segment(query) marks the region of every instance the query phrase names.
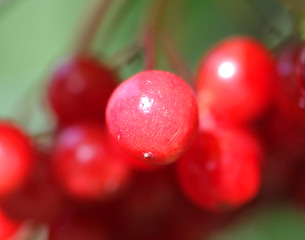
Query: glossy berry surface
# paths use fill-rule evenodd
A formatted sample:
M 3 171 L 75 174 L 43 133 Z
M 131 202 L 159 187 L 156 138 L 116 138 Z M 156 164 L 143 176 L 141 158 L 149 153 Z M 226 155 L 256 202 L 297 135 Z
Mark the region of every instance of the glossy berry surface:
M 112 95 L 108 103 L 106 111 L 106 120 L 109 131 L 120 147 L 133 156 L 153 164 L 165 164 L 173 161 L 185 151 L 194 137 L 197 131 L 198 119 L 198 112 L 196 100 L 193 92 L 188 84 L 181 78 L 169 72 L 153 70 L 140 72 L 119 85 Z
M 30 140 L 27 136 L 16 127 L 10 124 L 1 122 L 0 125 L 0 196 L 4 196 L 13 192 L 19 188 L 23 183 L 28 176 L 30 172 L 33 162 L 33 155 Z
M 0 240 L 5 240 L 12 239 L 13 236 L 17 233 L 21 226 L 21 224 L 20 223 L 9 218 L 0 210 Z
M 69 59 L 57 68 L 51 77 L 48 89 L 48 101 L 59 123 L 64 124 L 68 124 L 78 122 L 82 120 L 95 120 L 104 122 L 105 113 L 105 109 L 108 99 L 116 85 L 117 79 L 114 73 L 96 59 L 89 57 L 82 56 L 74 59 Z
M 256 195 L 260 186 L 261 176 L 260 177 L 261 155 L 261 150 L 257 141 L 250 133 L 243 129 L 229 128 L 223 128 L 213 132 L 201 132 L 191 147 L 181 159 L 177 163 L 178 178 L 182 188 L 186 195 L 197 205 L 207 210 L 214 212 L 220 212 L 241 206 L 253 199 Z
M 93 200 L 108 197 L 117 192 L 126 182 L 128 178 L 129 172 L 127 165 L 114 156 L 112 152 L 112 148 L 108 144 L 106 131 L 98 126 L 90 124 L 79 124 L 67 128 L 60 133 L 56 141 L 53 153 L 53 165 L 54 171 L 64 189 L 72 196 L 80 199 L 89 200 Z
M 239 123 L 243 123 L 251 120 L 261 114 L 268 104 L 270 100 L 272 88 L 272 84 L 275 76 L 275 69 L 274 62 L 270 54 L 262 44 L 250 38 L 242 37 L 235 37 L 223 41 L 213 47 L 203 59 L 200 65 L 196 80 L 196 88 L 198 95 L 200 108 L 210 107 L 221 114 L 226 114 L 231 121 Z

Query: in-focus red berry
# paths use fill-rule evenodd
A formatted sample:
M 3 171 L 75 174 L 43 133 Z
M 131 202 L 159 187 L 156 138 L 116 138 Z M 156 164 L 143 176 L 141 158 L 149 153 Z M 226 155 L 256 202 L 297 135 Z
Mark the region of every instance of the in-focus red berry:
M 245 37 L 235 37 L 223 41 L 216 45 L 203 59 L 199 67 L 196 82 L 196 88 L 198 93 L 199 103 L 199 108 L 203 108 L 210 107 L 217 112 L 222 114 L 226 114 L 230 121 L 241 123 L 249 121 L 261 114 L 268 104 L 271 95 L 272 85 L 275 75 L 275 69 L 274 62 L 270 54 L 263 45 L 253 39 Z
M 123 151 L 117 144 L 109 134 L 109 143 L 112 148 L 111 152 L 112 151 L 115 157 L 116 158 L 120 159 L 124 162 L 132 169 L 136 171 L 151 171 L 156 170 L 161 168 L 161 166 L 158 166 L 150 164 L 132 156 Z
M 21 223 L 16 221 L 14 221 L 6 216 L 3 212 L 4 211 L 0 210 L 0 240 L 4 240 L 13 239 L 12 237 L 17 233 L 21 226 Z
M 33 156 L 31 143 L 29 138 L 15 126 L 6 123 L 1 122 L 0 125 L 0 196 L 8 195 L 18 189 L 23 183 L 29 174 L 33 163 Z
M 86 56 L 81 56 L 73 59 L 69 59 L 58 67 L 53 74 L 50 81 L 48 89 L 48 100 L 55 115 L 61 124 L 68 124 L 78 122 L 82 120 L 91 120 L 104 121 L 105 109 L 108 99 L 116 85 L 117 79 L 114 73 L 110 69 L 103 65 L 96 59 Z
M 35 165 L 30 176 L 21 188 L 8 196 L 1 199 L 0 202 L 1 207 L 7 215 L 14 219 L 25 220 L 31 219 L 40 222 L 50 222 L 58 216 L 63 206 L 63 198 L 50 170 L 50 154 L 41 150 L 36 150 L 36 157 Z
M 218 212 L 229 210 L 238 207 L 247 203 L 255 197 L 260 186 L 261 176 L 260 168 L 261 164 L 261 151 L 260 146 L 256 139 L 245 129 L 229 128 L 221 128 L 214 132 L 201 132 L 195 142 L 182 158 L 178 161 L 177 166 L 178 176 L 182 189 L 188 197 L 199 206 L 209 211 Z
M 193 139 L 197 131 L 198 119 L 198 113 L 196 100 L 193 92 L 189 85 L 181 78 L 171 73 L 163 71 L 152 70 L 140 72 L 119 85 L 110 98 L 106 110 L 106 119 L 109 132 L 119 145 L 123 149 L 134 157 L 145 160 L 147 162 L 155 164 L 164 164 L 172 162 L 183 153 Z
M 114 155 L 107 139 L 107 135 L 106 130 L 98 126 L 91 124 L 77 124 L 69 127 L 62 131 L 56 140 L 53 152 L 53 165 L 54 171 L 57 176 L 60 183 L 66 191 L 70 195 L 80 199 L 88 200 L 92 200 L 109 197 L 118 191 L 123 186 L 126 184 L 129 174 L 129 167 Z

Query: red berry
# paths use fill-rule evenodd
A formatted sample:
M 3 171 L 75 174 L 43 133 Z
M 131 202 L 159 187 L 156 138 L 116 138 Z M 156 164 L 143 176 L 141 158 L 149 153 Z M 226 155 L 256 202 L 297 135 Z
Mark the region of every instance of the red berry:
M 50 226 L 48 238 L 50 240 L 65 240 L 69 239 L 78 240 L 104 240 L 108 239 L 106 232 L 101 226 L 101 225 L 97 220 L 90 217 L 84 214 L 72 213 L 74 214 L 67 214 L 62 216 L 53 223 Z
M 154 70 L 152 71 L 144 71 L 135 75 L 118 86 L 112 95 L 108 103 L 106 111 L 106 119 L 109 132 L 119 145 L 123 149 L 134 157 L 145 160 L 147 162 L 155 164 L 165 164 L 173 161 L 182 154 L 192 141 L 197 131 L 198 119 L 198 113 L 196 100 L 193 91 L 185 81 L 172 73 Z
M 267 105 L 270 99 L 272 84 L 275 74 L 275 69 L 273 60 L 265 47 L 255 40 L 244 37 L 234 37 L 221 42 L 212 49 L 210 51 L 200 64 L 196 82 L 199 101 L 199 108 L 203 108 L 210 107 L 217 112 L 226 114 L 231 121 L 242 123 L 251 120 L 261 114 Z
M 111 93 L 115 88 L 117 79 L 113 72 L 103 65 L 96 59 L 85 56 L 84 56 L 73 59 L 69 59 L 58 67 L 52 75 L 48 91 L 48 100 L 59 122 L 63 124 L 67 124 L 77 122 L 83 120 L 91 120 L 104 121 L 105 109 L 108 99 Z
M 118 191 L 126 183 L 129 174 L 129 170 L 125 164 L 119 159 L 115 158 L 112 152 L 112 148 L 108 144 L 106 131 L 98 126 L 86 124 L 81 124 L 68 127 L 60 133 L 56 141 L 53 154 L 53 165 L 54 171 L 64 189 L 71 195 L 77 198 L 91 200 L 108 197 Z
M 5 240 L 12 239 L 12 236 L 16 234 L 20 228 L 21 227 L 21 223 L 14 221 L 10 219 L 0 210 L 0 227 L 1 225 L 0 232 L 0 240 Z
M 205 209 L 211 211 L 218 212 L 241 206 L 254 198 L 258 191 L 260 184 L 260 180 L 261 150 L 257 141 L 250 133 L 242 129 L 232 128 L 219 128 L 216 132 L 206 132 L 202 131 L 195 142 L 183 157 L 178 162 L 178 175 L 181 186 L 186 195 L 195 203 Z
M 301 47 L 300 47 L 296 50 L 300 50 L 297 53 L 297 59 L 295 67 L 297 74 L 298 81 L 300 88 L 300 90 L 304 96 L 305 94 L 305 47 L 303 46 Z
M 16 190 L 22 185 L 24 181 L 28 176 L 32 166 L 33 161 L 32 150 L 30 139 L 26 136 L 16 127 L 10 124 L 1 122 L 0 125 L 0 195 L 7 195 Z
M 276 66 L 278 81 L 278 89 L 276 97 L 276 102 L 279 109 L 283 114 L 288 116 L 292 119 L 300 120 L 304 121 L 305 117 L 304 111 L 305 105 L 305 99 L 302 95 L 302 88 L 301 88 L 303 75 L 302 71 L 302 45 L 298 43 L 290 45 L 286 47 L 281 51 L 277 57 Z
M 143 161 L 137 158 L 131 156 L 122 150 L 112 138 L 109 134 L 109 143 L 112 148 L 112 151 L 116 158 L 120 159 L 127 164 L 130 168 L 135 170 L 138 171 L 150 171 L 162 168 L 159 166 L 153 165 Z
M 56 217 L 62 208 L 63 203 L 63 199 L 50 171 L 50 157 L 48 153 L 39 150 L 36 154 L 36 164 L 30 177 L 20 189 L 12 194 L 2 199 L 1 200 L 1 206 L 4 212 L 9 216 L 15 219 L 22 220 L 26 220 L 30 219 L 41 222 L 50 222 Z

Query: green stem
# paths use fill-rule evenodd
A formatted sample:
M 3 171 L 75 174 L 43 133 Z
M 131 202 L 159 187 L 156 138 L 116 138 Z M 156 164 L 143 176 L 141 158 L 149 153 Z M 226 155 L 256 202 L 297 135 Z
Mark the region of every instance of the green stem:
M 98 28 L 101 22 L 105 16 L 111 4 L 114 0 L 96 0 L 96 2 L 93 6 L 91 12 L 90 10 L 86 21 L 81 31 L 80 30 L 80 35 L 76 44 L 75 49 L 75 54 L 78 55 L 86 54 L 86 53 L 90 52 L 90 48 Z
M 168 3 L 168 0 L 155 0 L 150 14 L 149 15 L 146 22 L 144 23 L 143 28 L 142 38 L 143 46 L 143 50 L 145 54 L 144 67 L 146 70 L 155 68 L 156 62 L 156 44 L 161 26 L 163 16 L 166 8 L 166 4 Z
M 172 38 L 167 33 L 163 32 L 160 36 L 161 41 L 161 45 L 164 51 L 165 56 L 166 56 L 169 63 L 174 71 L 179 75 L 184 78 L 187 82 L 191 82 L 193 79 L 192 72 L 190 68 L 181 53 L 178 49 Z

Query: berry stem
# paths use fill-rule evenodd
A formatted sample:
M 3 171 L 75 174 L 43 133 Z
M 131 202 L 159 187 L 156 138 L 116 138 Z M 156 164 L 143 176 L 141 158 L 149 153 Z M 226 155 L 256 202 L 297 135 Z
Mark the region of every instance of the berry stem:
M 189 66 L 174 42 L 171 36 L 165 32 L 163 32 L 160 36 L 161 41 L 161 45 L 163 49 L 168 61 L 173 69 L 174 70 L 175 70 L 177 74 L 184 78 L 187 82 L 191 82 L 193 78 L 192 73 Z
M 38 99 L 42 99 L 43 97 L 40 90 L 44 88 L 44 80 L 47 76 L 40 76 L 30 84 L 25 92 L 18 101 L 16 105 L 14 107 L 15 110 L 14 119 L 25 128 L 27 129 L 29 128 L 34 115 L 35 115 L 35 111 L 40 107 L 40 101 L 38 101 Z
M 144 69 L 148 70 L 153 69 L 154 69 L 156 60 L 155 51 L 156 51 L 155 44 L 155 39 L 156 37 L 154 33 L 154 31 L 151 26 L 150 28 L 147 29 L 143 39 L 143 49 L 145 54 L 144 63 Z
M 42 132 L 32 135 L 32 138 L 35 139 L 47 138 L 52 136 L 54 135 L 53 132 L 55 131 L 45 131 L 47 132 Z
M 92 9 L 93 10 L 89 11 L 88 17 L 81 31 L 80 30 L 80 35 L 77 42 L 75 47 L 75 51 L 76 55 L 82 55 L 90 51 L 90 47 L 94 38 L 98 28 L 102 20 L 105 16 L 113 0 L 96 0 L 95 4 L 93 4 Z
M 115 54 L 111 57 L 113 64 L 113 69 L 114 71 L 118 70 L 124 66 L 124 65 L 129 63 L 131 62 L 138 57 L 140 52 L 142 49 L 138 42 L 139 41 L 135 41 L 133 42 L 124 48 L 120 50 Z
M 146 56 L 144 62 L 144 69 L 148 70 L 151 69 L 155 68 L 156 60 L 156 42 L 158 38 L 158 34 L 160 29 L 163 15 L 166 8 L 166 4 L 168 3 L 168 0 L 157 0 L 154 4 L 150 13 L 148 16 L 147 21 L 144 23 L 142 39 L 143 43 L 143 50 Z

